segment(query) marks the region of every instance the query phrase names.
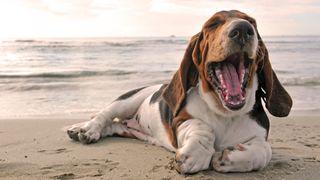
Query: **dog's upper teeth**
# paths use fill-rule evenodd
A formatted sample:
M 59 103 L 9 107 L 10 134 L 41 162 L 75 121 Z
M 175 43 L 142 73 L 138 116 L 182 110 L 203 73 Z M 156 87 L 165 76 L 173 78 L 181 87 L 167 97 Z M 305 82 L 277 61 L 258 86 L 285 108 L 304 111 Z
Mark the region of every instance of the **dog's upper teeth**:
M 240 81 L 242 87 L 243 84 L 244 78 L 246 71 L 244 68 L 242 71 L 241 69 L 240 76 Z
M 215 73 L 217 77 L 220 82 L 221 86 L 224 88 L 222 89 L 226 89 L 226 85 L 222 75 L 221 69 L 219 68 L 215 68 Z M 217 65 L 220 66 L 220 65 L 221 64 Z
M 244 73 L 243 74 L 243 79 L 241 83 L 241 88 L 244 89 L 244 88 L 247 84 L 249 73 L 249 68 L 246 68 Z

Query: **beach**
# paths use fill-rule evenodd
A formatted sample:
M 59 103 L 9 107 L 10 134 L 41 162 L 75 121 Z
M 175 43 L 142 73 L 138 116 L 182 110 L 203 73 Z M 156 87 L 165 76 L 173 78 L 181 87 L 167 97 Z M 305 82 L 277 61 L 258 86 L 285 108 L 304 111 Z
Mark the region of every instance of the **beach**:
M 120 179 L 161 179 L 165 180 L 174 179 L 265 179 L 280 179 L 297 180 L 306 179 L 315 180 L 320 177 L 320 151 L 319 116 L 315 116 L 294 114 L 286 118 L 271 118 L 271 129 L 269 137 L 273 152 L 272 160 L 266 168 L 259 171 L 247 173 L 230 173 L 224 174 L 218 173 L 212 170 L 203 171 L 193 175 L 181 175 L 173 169 L 174 154 L 161 147 L 153 146 L 137 140 L 118 137 L 108 137 L 94 144 L 86 145 L 70 140 L 65 131 L 65 127 L 75 123 L 84 121 L 90 117 L 75 117 L 67 116 L 33 117 L 22 119 L 12 119 L 8 118 L 0 120 L 0 134 L 1 138 L 0 149 L 0 179 Z

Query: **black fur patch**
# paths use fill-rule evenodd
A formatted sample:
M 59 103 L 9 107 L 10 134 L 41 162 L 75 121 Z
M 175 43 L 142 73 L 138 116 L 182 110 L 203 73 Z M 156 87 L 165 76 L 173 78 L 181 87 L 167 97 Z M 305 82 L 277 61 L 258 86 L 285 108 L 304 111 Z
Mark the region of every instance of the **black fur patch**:
M 160 101 L 162 99 L 162 95 L 163 91 L 165 88 L 166 86 L 167 88 L 167 84 L 163 84 L 160 89 L 153 94 L 150 100 L 150 103 L 148 104 L 153 104 Z
M 171 126 L 173 117 L 173 114 L 166 102 L 162 99 L 159 102 L 159 109 L 161 117 L 162 122 L 169 124 L 169 126 Z
M 249 113 L 251 117 L 257 121 L 259 125 L 266 129 L 267 133 L 267 135 L 266 140 L 268 137 L 270 126 L 269 118 L 267 116 L 262 105 L 261 100 L 262 93 L 260 88 L 259 88 L 256 93 L 256 101 L 254 105 L 253 110 Z
M 142 87 L 142 88 L 135 89 L 128 92 L 122 95 L 116 99 L 116 101 L 119 100 L 124 100 L 132 96 L 137 93 L 143 89 L 147 88 L 146 87 Z

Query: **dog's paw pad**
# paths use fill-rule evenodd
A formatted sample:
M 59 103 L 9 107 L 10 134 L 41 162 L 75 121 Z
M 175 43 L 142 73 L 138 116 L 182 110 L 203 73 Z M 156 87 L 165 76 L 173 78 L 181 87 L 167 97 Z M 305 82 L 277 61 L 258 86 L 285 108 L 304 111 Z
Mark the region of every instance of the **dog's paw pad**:
M 97 142 L 100 138 L 100 133 L 101 131 L 99 127 L 92 123 L 80 123 L 74 125 L 70 128 L 67 131 L 68 136 L 72 139 L 76 141 L 79 141 L 85 144 L 93 143 Z
M 79 132 L 78 131 L 72 130 L 67 130 L 67 133 L 68 135 L 72 140 L 79 141 L 79 134 L 78 136 Z

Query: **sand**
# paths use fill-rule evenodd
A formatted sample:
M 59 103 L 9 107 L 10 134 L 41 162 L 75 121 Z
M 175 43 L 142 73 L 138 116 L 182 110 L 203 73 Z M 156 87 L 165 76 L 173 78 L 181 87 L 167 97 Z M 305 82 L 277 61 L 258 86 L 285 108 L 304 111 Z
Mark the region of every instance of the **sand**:
M 320 116 L 292 115 L 290 117 L 282 119 L 271 118 L 271 130 L 269 140 L 272 146 L 273 152 L 273 156 L 271 161 L 265 169 L 259 171 L 247 173 L 231 173 L 223 174 L 210 170 L 205 171 L 192 175 L 180 175 L 173 168 L 173 160 L 174 154 L 165 150 L 164 148 L 154 146 L 138 140 L 114 137 L 104 139 L 95 144 L 85 145 L 70 140 L 62 128 L 68 125 L 86 120 L 89 117 L 74 118 L 66 116 L 54 117 L 10 118 L 3 118 L 0 122 L 0 179 L 160 179 L 164 180 L 175 179 L 212 179 L 216 180 L 225 179 L 286 179 L 290 180 L 295 179 L 299 180 L 304 179 L 320 179 Z

